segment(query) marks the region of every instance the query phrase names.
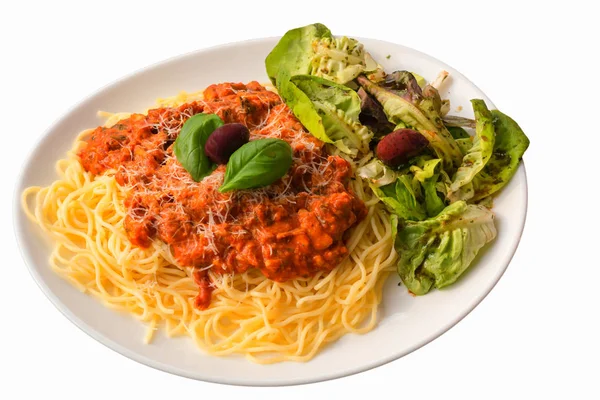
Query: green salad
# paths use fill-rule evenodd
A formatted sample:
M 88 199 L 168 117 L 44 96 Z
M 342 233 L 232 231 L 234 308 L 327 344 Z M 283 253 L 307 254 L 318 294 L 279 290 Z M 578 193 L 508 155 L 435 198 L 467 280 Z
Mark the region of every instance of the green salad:
M 389 211 L 395 231 L 395 247 L 399 255 L 397 271 L 404 285 L 415 295 L 424 295 L 434 288 L 441 288 L 452 284 L 465 272 L 481 249 L 496 237 L 492 196 L 506 185 L 517 171 L 521 159 L 530 142 L 516 122 L 498 110 L 490 110 L 482 99 L 471 99 L 475 119 L 447 115 L 450 109 L 449 101 L 441 98 L 438 90 L 448 75 L 444 70 L 430 85 L 422 77 L 411 71 L 385 71 L 356 39 L 334 37 L 327 27 L 318 23 L 288 31 L 265 59 L 267 74 L 282 98 L 298 119 L 312 135 L 336 148 L 338 152 L 350 159 L 364 158 L 371 154 L 373 158 L 357 170 L 357 176 L 364 180 Z

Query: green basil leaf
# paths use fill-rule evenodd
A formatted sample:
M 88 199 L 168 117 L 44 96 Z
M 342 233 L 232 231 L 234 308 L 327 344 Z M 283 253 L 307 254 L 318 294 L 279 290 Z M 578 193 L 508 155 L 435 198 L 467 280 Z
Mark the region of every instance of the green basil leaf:
M 290 144 L 280 139 L 268 138 L 251 141 L 245 144 L 232 154 L 227 165 L 223 184 L 219 190 L 222 193 L 237 189 L 247 189 L 267 186 L 284 176 L 292 164 L 292 150 Z
M 216 167 L 204 152 L 204 147 L 208 138 L 216 129 L 225 123 L 215 114 L 207 114 L 199 113 L 189 118 L 184 124 L 174 144 L 174 152 L 177 159 L 190 174 L 195 181 L 198 182 L 211 173 Z

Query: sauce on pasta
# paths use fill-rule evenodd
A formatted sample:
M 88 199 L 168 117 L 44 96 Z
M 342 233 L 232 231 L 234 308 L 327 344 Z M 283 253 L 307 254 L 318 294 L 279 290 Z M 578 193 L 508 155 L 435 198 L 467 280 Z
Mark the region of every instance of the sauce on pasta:
M 349 253 L 344 241 L 344 234 L 367 214 L 367 207 L 348 187 L 352 172 L 350 164 L 340 157 L 327 155 L 321 142 L 306 131 L 276 94 L 267 90 L 255 81 L 246 85 L 229 83 L 208 86 L 203 99 L 174 107 L 164 107 L 151 110 L 146 115 L 134 114 L 110 127 L 98 127 L 92 132 L 78 155 L 84 168 L 94 174 L 101 174 L 109 170 L 116 170 L 115 178 L 128 192 L 124 202 L 127 211 L 124 226 L 131 243 L 141 247 L 149 247 L 154 239 L 158 239 L 169 245 L 179 265 L 196 267 L 193 278 L 200 288 L 194 306 L 204 310 L 210 305 L 212 287 L 209 281 L 208 269 L 218 274 L 242 273 L 253 267 L 270 279 L 279 282 L 309 277 L 320 271 L 332 271 Z M 275 137 L 285 140 L 292 146 L 294 163 L 288 174 L 279 181 L 265 188 L 221 193 L 217 190 L 223 181 L 225 166 L 221 166 L 200 182 L 195 182 L 173 155 L 173 144 L 184 122 L 198 112 L 218 114 L 225 123 L 239 122 L 249 127 L 251 138 Z

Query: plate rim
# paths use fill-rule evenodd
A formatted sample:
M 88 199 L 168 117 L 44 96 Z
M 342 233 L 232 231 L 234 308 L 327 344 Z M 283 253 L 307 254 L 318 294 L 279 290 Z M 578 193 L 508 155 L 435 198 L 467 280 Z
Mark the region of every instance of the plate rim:
M 404 357 L 410 354 L 440 337 L 458 324 L 482 302 L 496 286 L 510 265 L 520 244 L 527 220 L 528 208 L 528 184 L 525 163 L 522 159 L 515 174 L 523 174 L 523 189 L 521 193 L 523 205 L 523 211 L 519 222 L 520 226 L 518 236 L 510 249 L 506 252 L 508 256 L 505 265 L 494 274 L 489 287 L 479 293 L 468 307 L 464 308 L 457 317 L 403 351 L 369 362 L 362 363 L 357 366 L 320 375 L 311 379 L 302 378 L 298 379 L 291 378 L 272 381 L 267 378 L 257 382 L 233 378 L 216 379 L 202 374 L 192 374 L 185 370 L 155 360 L 123 346 L 100 333 L 72 312 L 49 287 L 34 266 L 35 262 L 25 249 L 26 244 L 24 221 L 28 221 L 21 208 L 21 195 L 26 186 L 24 180 L 26 168 L 30 163 L 40 143 L 45 140 L 54 128 L 65 120 L 74 112 L 98 95 L 143 72 L 161 67 L 176 61 L 206 53 L 249 44 L 278 39 L 282 36 L 270 36 L 230 42 L 201 48 L 163 59 L 130 72 L 98 88 L 69 107 L 57 118 L 50 123 L 28 151 L 22 163 L 14 186 L 12 218 L 13 230 L 20 255 L 30 274 L 40 290 L 58 311 L 80 330 L 109 349 L 138 363 L 164 372 L 190 379 L 212 383 L 238 386 L 271 387 L 303 385 L 347 377 L 379 367 Z M 462 73 L 444 62 L 426 53 L 401 44 L 385 40 L 355 36 L 351 36 L 360 41 L 364 40 L 403 48 L 437 63 L 454 71 L 476 89 L 485 94 L 482 90 Z

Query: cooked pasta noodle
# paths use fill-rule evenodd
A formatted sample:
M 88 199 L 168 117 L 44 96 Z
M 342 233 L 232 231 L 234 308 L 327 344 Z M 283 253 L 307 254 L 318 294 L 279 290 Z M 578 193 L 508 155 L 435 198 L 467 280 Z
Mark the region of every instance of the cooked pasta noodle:
M 202 310 L 193 307 L 198 288 L 192 276 L 192 268 L 179 266 L 166 245 L 157 239 L 148 249 L 131 245 L 124 227 L 126 187 L 118 185 L 113 170 L 95 176 L 83 168 L 76 153 L 88 131 L 82 133 L 65 159 L 58 161 L 56 168 L 60 178 L 46 187 L 30 187 L 22 194 L 23 207 L 29 218 L 54 240 L 49 264 L 53 270 L 80 290 L 97 298 L 108 307 L 130 314 L 149 325 L 145 341 L 150 343 L 156 329 L 164 329 L 167 336 L 189 335 L 206 352 L 219 356 L 237 354 L 259 363 L 310 360 L 327 344 L 347 333 L 366 333 L 376 326 L 383 285 L 397 258 L 393 245 L 390 217 L 379 200 L 357 179 L 351 181 L 351 189 L 367 205 L 368 215 L 352 229 L 346 240 L 349 256 L 331 272 L 321 271 L 308 278 L 300 278 L 281 283 L 270 280 L 254 269 L 234 274 L 217 274 L 209 270 L 209 275 L 215 287 L 209 308 Z M 175 106 L 201 97 L 200 93 L 189 95 L 184 93 L 175 97 L 159 100 L 160 106 Z M 129 114 L 104 114 L 108 127 Z M 354 160 L 353 170 L 363 162 Z

